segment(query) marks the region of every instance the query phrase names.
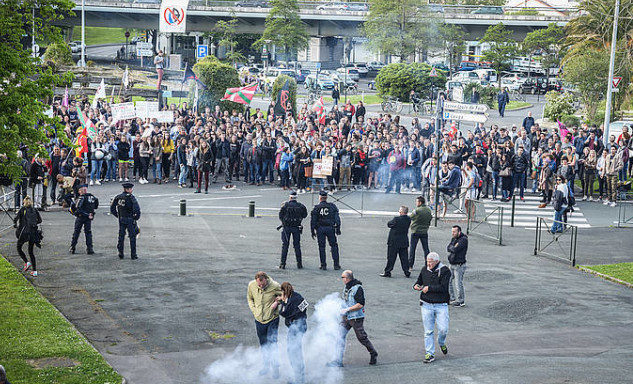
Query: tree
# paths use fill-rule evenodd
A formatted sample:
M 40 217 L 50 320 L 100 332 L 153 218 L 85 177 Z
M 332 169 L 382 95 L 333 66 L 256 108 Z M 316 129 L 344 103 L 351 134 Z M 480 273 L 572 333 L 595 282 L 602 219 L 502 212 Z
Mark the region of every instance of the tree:
M 229 20 L 221 20 L 217 21 L 215 28 L 218 33 L 219 40 L 218 42 L 219 46 L 225 47 L 227 51 L 226 58 L 229 61 L 235 66 L 237 62 L 242 62 L 246 61 L 245 57 L 241 52 L 237 50 L 238 42 L 236 30 L 238 19 L 234 16 Z
M 549 82 L 549 69 L 560 66 L 561 57 L 560 53 L 562 44 L 565 36 L 563 28 L 551 22 L 546 29 L 538 29 L 528 33 L 523 42 L 523 49 L 530 57 L 534 54 L 539 55 L 541 64 L 546 71 L 546 77 Z
M 299 16 L 299 8 L 297 0 L 270 0 L 271 9 L 265 21 L 265 28 L 261 38 L 255 42 L 255 47 L 260 47 L 269 42 L 282 49 L 286 56 L 286 62 L 288 62 L 290 53 L 303 48 L 307 47 L 309 37 L 305 25 L 301 20 Z
M 483 38 L 480 41 L 480 43 L 489 43 L 489 49 L 483 54 L 483 60 L 486 61 L 491 62 L 491 66 L 497 73 L 499 88 L 501 88 L 501 71 L 508 68 L 511 60 L 517 53 L 517 48 L 516 43 L 512 38 L 512 31 L 506 29 L 502 22 L 501 23 L 488 27 Z
M 72 54 L 68 45 L 62 42 L 60 43 L 53 43 L 48 46 L 42 58 L 45 61 L 50 61 L 57 65 L 69 65 L 73 64 Z
M 375 53 L 390 55 L 399 57 L 401 62 L 405 62 L 411 56 L 417 53 L 425 54 L 428 48 L 434 46 L 437 40 L 433 38 L 437 29 L 437 19 L 428 11 L 427 2 L 423 0 L 369 0 L 370 9 L 367 18 L 363 25 L 363 32 L 369 41 L 369 46 Z
M 0 140 L 0 173 L 14 179 L 21 177 L 22 169 L 18 163 L 17 152 L 18 148 L 27 148 L 30 154 L 38 153 L 43 156 L 49 156 L 42 144 L 47 138 L 47 134 L 56 135 L 63 140 L 67 140 L 61 127 L 54 129 L 58 119 L 47 117 L 44 112 L 50 107 L 46 102 L 52 99 L 55 85 L 64 83 L 70 80 L 71 74 L 61 75 L 53 73 L 52 67 L 40 65 L 39 58 L 32 58 L 31 49 L 27 49 L 25 44 L 30 44 L 33 29 L 37 41 L 63 43 L 62 34 L 53 24 L 70 13 L 75 4 L 66 0 L 2 0 L 0 5 L 0 87 L 0 127 L 2 140 Z M 37 10 L 33 19 L 33 6 Z
M 570 55 L 563 60 L 564 66 L 564 71 L 563 73 L 565 81 L 573 85 L 584 106 L 586 115 L 589 120 L 595 120 L 597 109 L 607 90 L 609 63 L 609 51 L 593 49 L 585 49 L 580 52 L 572 51 Z
M 390 95 L 404 101 L 409 101 L 410 91 L 414 90 L 424 98 L 431 93 L 432 88 L 436 90 L 442 89 L 446 81 L 446 75 L 444 71 L 437 70 L 438 77 L 430 77 L 431 66 L 424 63 L 392 63 L 381 69 L 376 78 L 376 88 L 382 96 Z
M 197 62 L 193 68 L 198 75 L 200 80 L 205 84 L 206 88 L 201 91 L 199 105 L 201 108 L 210 107 L 213 109 L 217 104 L 224 110 L 244 110 L 241 105 L 228 101 L 220 101 L 228 88 L 237 87 L 241 85 L 236 69 L 230 65 L 223 63 L 213 56 L 209 56 Z
M 458 67 L 461 61 L 465 48 L 465 34 L 461 27 L 449 24 L 445 24 L 440 27 L 440 35 L 443 42 L 446 54 L 449 59 L 449 77 L 452 77 L 453 68 Z

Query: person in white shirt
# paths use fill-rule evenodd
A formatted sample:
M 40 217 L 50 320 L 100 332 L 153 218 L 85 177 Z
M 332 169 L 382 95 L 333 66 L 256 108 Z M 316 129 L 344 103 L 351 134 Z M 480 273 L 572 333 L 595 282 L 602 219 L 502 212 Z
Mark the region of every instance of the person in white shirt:
M 164 55 L 162 50 L 159 50 L 157 55 L 155 56 L 154 61 L 154 62 L 158 77 L 157 86 L 157 90 L 160 90 L 162 82 L 164 71 L 163 72 L 164 66 Z

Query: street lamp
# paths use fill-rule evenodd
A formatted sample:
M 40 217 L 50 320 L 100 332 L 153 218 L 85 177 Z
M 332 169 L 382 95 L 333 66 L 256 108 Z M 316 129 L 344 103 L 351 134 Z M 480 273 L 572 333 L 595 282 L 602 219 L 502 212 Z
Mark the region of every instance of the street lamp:
M 81 67 L 85 67 L 85 0 L 82 0 L 82 9 L 81 7 L 82 21 L 81 27 L 82 31 L 81 48 L 81 57 L 79 65 Z

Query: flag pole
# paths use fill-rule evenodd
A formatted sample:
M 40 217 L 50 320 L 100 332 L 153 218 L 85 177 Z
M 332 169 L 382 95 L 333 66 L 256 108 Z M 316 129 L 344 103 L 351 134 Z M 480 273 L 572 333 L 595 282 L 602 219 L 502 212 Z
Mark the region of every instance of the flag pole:
M 178 101 L 178 109 L 180 106 L 181 98 L 183 85 L 186 80 L 187 79 L 183 79 L 183 81 L 181 83 L 180 91 Z M 187 61 L 185 68 L 185 74 L 186 76 L 188 66 L 188 62 Z

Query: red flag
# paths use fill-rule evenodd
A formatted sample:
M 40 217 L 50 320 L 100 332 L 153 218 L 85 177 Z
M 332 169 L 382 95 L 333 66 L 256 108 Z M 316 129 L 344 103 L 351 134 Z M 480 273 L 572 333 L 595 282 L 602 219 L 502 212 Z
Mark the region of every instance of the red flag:
M 325 120 L 326 116 L 323 98 L 319 98 L 315 103 L 312 108 L 313 111 L 317 113 L 319 123 L 321 124 L 325 124 Z
M 254 83 L 243 87 L 229 88 L 226 91 L 224 97 L 220 100 L 227 100 L 232 101 L 237 103 L 249 105 L 253 98 L 257 88 L 257 83 Z

